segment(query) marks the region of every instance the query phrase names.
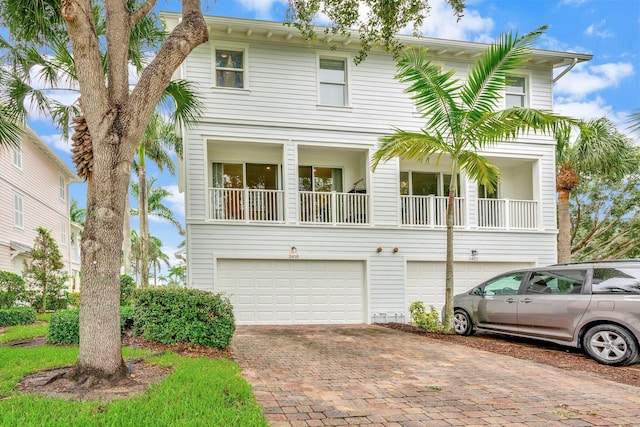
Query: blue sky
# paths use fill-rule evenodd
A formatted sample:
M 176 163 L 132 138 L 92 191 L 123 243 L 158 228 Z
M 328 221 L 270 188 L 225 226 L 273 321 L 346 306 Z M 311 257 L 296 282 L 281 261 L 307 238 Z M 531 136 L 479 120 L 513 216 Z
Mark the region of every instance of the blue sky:
M 537 46 L 542 49 L 588 53 L 594 56 L 591 61 L 579 65 L 555 84 L 555 111 L 583 119 L 588 119 L 606 116 L 619 124 L 622 131 L 626 125 L 626 117 L 634 109 L 640 108 L 640 0 L 468 0 L 464 17 L 458 23 L 443 0 L 431 0 L 431 14 L 425 21 L 422 31 L 424 36 L 470 41 L 489 42 L 502 32 L 512 30 L 525 33 L 544 25 L 550 26 L 547 32 L 540 40 Z M 280 0 L 220 0 L 203 2 L 204 14 L 282 21 L 288 2 Z M 59 131 L 42 118 L 33 117 L 28 122 L 40 136 L 70 165 L 69 144 L 61 138 Z M 159 184 L 173 192 L 174 196 L 166 202 L 184 223 L 184 209 L 183 196 L 177 192 L 177 178 L 151 167 L 148 175 L 157 177 Z M 171 225 L 153 217 L 150 222 L 151 234 L 162 240 L 165 252 L 172 255 L 182 238 Z M 72 196 L 84 207 L 86 187 L 76 183 L 71 190 Z M 159 1 L 160 10 L 179 11 L 178 1 Z M 137 228 L 135 217 L 131 228 Z

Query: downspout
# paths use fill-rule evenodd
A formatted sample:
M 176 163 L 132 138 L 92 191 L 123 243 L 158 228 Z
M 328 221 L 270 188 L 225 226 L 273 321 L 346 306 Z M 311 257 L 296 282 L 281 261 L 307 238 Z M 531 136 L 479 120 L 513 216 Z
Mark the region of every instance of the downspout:
M 575 66 L 578 62 L 578 58 L 576 57 L 574 57 L 572 63 L 564 70 L 557 76 L 553 79 L 553 83 L 557 82 L 557 81 L 574 68 Z

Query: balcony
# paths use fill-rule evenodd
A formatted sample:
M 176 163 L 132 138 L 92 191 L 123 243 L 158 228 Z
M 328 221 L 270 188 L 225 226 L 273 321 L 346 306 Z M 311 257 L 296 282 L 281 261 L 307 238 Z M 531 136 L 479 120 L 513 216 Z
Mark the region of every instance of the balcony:
M 408 225 L 432 227 L 446 227 L 446 220 L 448 200 L 448 196 L 413 196 L 401 195 L 401 203 L 402 207 L 401 220 L 402 225 Z M 464 198 L 455 198 L 454 213 L 454 226 L 461 227 L 465 225 L 464 217 L 465 207 L 465 202 Z
M 283 203 L 284 191 L 280 190 L 248 189 L 220 188 L 209 188 L 210 210 L 210 219 L 224 221 L 265 223 L 263 222 L 284 222 L 284 214 Z
M 305 224 L 320 224 L 343 225 L 368 224 L 368 195 L 363 193 L 353 192 L 344 193 L 342 192 L 323 192 L 299 191 L 299 222 Z
M 478 199 L 478 228 L 487 229 L 517 229 L 530 230 L 538 228 L 537 213 L 538 205 L 536 201 L 526 200 L 496 199 Z

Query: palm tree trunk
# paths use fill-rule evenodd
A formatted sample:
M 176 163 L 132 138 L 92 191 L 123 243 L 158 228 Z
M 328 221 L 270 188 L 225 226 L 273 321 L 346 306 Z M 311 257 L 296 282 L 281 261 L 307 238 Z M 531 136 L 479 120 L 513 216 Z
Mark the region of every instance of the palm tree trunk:
M 131 233 L 129 193 L 127 191 L 127 196 L 125 200 L 124 222 L 123 229 L 123 273 L 126 275 L 131 275 Z
M 455 199 L 457 184 L 457 173 L 454 169 L 451 179 L 448 198 L 446 228 L 446 262 L 445 285 L 445 303 L 443 321 L 443 331 L 446 333 L 453 333 L 453 317 L 454 311 L 453 307 L 454 275 L 453 242 L 455 203 Z
M 138 151 L 139 174 L 139 204 L 138 208 L 139 212 L 140 228 L 140 240 L 141 278 L 141 285 L 146 288 L 149 284 L 149 236 L 147 210 L 147 199 L 145 153 L 144 146 L 142 143 Z
M 558 263 L 563 263 L 570 262 L 571 258 L 571 241 L 570 230 L 571 226 L 570 222 L 569 205 L 570 190 L 566 189 L 559 189 L 558 192 L 558 248 L 557 259 Z

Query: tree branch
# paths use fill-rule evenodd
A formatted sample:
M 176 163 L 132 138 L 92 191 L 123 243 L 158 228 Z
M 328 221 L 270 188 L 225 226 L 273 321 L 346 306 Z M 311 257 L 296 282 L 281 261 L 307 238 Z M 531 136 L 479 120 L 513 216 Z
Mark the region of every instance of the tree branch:
M 132 28 L 145 17 L 154 6 L 157 2 L 157 0 L 148 0 L 141 5 L 138 9 L 132 12 L 130 20 L 130 28 Z
M 106 34 L 108 70 L 107 69 L 108 83 L 108 93 L 111 106 L 120 106 L 125 102 L 128 96 L 128 62 L 130 30 L 130 17 L 125 0 L 111 0 L 105 3 L 106 15 Z

